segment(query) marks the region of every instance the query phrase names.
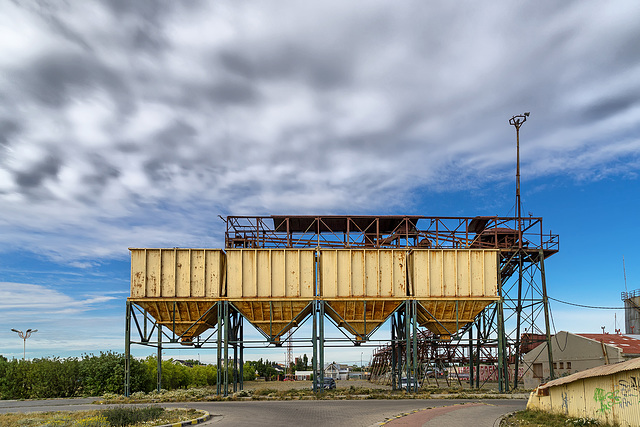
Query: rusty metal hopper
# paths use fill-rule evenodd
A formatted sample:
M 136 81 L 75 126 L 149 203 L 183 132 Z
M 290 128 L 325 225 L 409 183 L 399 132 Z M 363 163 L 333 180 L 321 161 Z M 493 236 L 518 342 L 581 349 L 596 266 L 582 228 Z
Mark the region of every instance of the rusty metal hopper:
M 340 327 L 362 340 L 379 327 L 398 307 L 407 298 L 406 251 L 391 249 L 334 249 L 321 249 L 319 258 L 320 286 L 319 298 L 326 302 L 325 313 Z
M 498 250 L 412 250 L 409 260 L 410 284 L 411 292 L 418 301 L 417 322 L 445 339 L 456 332 L 467 323 L 471 322 L 486 306 L 499 299 L 498 292 Z
M 311 312 L 311 303 L 314 299 L 315 281 L 315 250 L 311 249 L 227 249 L 227 256 L 227 298 L 242 315 L 246 319 L 274 342 L 280 341 L 280 337 L 303 321 Z
M 167 327 L 180 337 L 183 343 L 189 343 L 195 337 L 216 324 L 218 310 L 212 309 L 220 298 L 225 275 L 224 252 L 219 249 L 139 249 L 131 248 L 131 295 L 128 299 L 144 309 L 161 325 Z

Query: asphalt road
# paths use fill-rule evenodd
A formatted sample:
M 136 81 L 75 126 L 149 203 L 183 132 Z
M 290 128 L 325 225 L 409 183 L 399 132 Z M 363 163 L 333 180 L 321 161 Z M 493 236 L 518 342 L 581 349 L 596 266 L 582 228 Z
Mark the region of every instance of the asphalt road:
M 166 407 L 188 407 L 206 410 L 213 415 L 213 419 L 201 426 L 223 427 L 230 426 L 309 426 L 364 427 L 375 426 L 389 420 L 388 426 L 427 426 L 436 425 L 453 427 L 466 425 L 483 426 L 492 426 L 501 415 L 526 408 L 526 401 L 518 399 L 476 399 L 472 400 L 442 399 L 414 400 L 404 399 L 402 400 L 354 400 L 248 401 L 206 402 L 189 402 L 162 404 Z M 90 404 L 94 399 L 53 399 L 36 401 L 0 401 L 0 413 L 17 412 L 80 410 L 98 409 L 102 406 Z M 450 407 L 434 411 L 424 411 L 425 408 Z M 407 413 L 411 415 L 396 419 L 398 416 Z

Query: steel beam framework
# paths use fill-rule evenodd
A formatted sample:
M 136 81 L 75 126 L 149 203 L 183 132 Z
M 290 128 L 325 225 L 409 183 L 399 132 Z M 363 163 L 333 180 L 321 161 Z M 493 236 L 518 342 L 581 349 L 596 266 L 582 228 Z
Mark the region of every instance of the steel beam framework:
M 372 340 L 373 330 L 353 338 L 344 331 L 356 330 L 345 321 L 338 325 L 328 314 L 332 309 L 323 299 L 314 297 L 304 315 L 295 318 L 293 334 L 310 318 L 312 325 L 312 336 L 294 340 L 297 346 L 312 346 L 313 352 L 314 391 L 321 391 L 324 375 L 324 349 L 328 346 L 360 345 L 378 347 L 372 362 L 372 379 L 388 381 L 396 389 L 401 387 L 416 392 L 419 381 L 438 383 L 443 367 L 468 367 L 468 375 L 446 376 L 446 382 L 468 380 L 472 386 L 480 387 L 480 367 L 488 364 L 496 370 L 500 390 L 509 391 L 511 378 L 515 389 L 521 378 L 518 374 L 524 346 L 521 336 L 542 337 L 541 341 L 550 342 L 548 305 L 544 260 L 559 251 L 559 236 L 542 232 L 542 218 L 488 217 L 364 216 L 282 216 L 260 217 L 232 216 L 226 218 L 225 248 L 393 248 L 452 249 L 499 249 L 499 300 L 486 308 L 470 323 L 458 325 L 445 339 L 419 327 L 418 311 L 429 312 L 414 298 L 406 298 L 390 316 L 391 340 Z M 283 340 L 274 340 L 261 331 L 265 341 L 244 341 L 243 318 L 231 301 L 222 299 L 212 304 L 208 311 L 217 310 L 217 321 L 209 335 L 182 344 L 170 324 L 160 325 L 134 301 L 127 301 L 125 333 L 125 395 L 130 393 L 130 371 L 131 343 L 157 348 L 158 368 L 158 390 L 161 386 L 162 349 L 183 348 L 187 344 L 196 348 L 215 349 L 217 354 L 217 393 L 225 396 L 242 388 L 244 348 L 280 347 L 295 335 L 290 334 Z M 325 337 L 325 317 L 336 325 L 344 337 Z M 515 365 L 515 375 L 511 375 L 509 367 Z M 536 344 L 529 337 L 525 345 Z M 380 348 L 381 341 L 389 344 Z M 230 348 L 234 357 L 228 357 Z

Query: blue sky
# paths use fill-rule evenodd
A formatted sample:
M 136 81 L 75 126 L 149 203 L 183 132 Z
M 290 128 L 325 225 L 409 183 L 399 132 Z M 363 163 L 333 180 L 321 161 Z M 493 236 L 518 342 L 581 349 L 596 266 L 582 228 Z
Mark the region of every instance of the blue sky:
M 21 357 L 23 343 L 10 329 L 39 329 L 27 344 L 28 357 L 78 355 L 105 350 L 123 351 L 124 304 L 129 286 L 128 247 L 222 247 L 223 224 L 216 215 L 325 214 L 511 215 L 514 211 L 515 131 L 507 122 L 511 115 L 532 112 L 521 130 L 523 211 L 544 217 L 544 228 L 560 235 L 560 252 L 546 262 L 550 296 L 579 304 L 619 307 L 624 284 L 621 258 L 625 257 L 628 290 L 640 288 L 638 203 L 640 154 L 640 6 L 631 0 L 606 3 L 593 1 L 517 3 L 384 2 L 191 2 L 101 1 L 86 3 L 15 1 L 0 5 L 0 299 L 0 355 Z M 614 331 L 614 312 L 622 326 L 622 310 L 589 310 L 552 302 L 555 328 L 577 332 Z M 360 361 L 360 349 L 328 354 L 347 362 Z M 283 361 L 282 349 L 253 354 Z M 196 357 L 183 349 L 172 357 Z

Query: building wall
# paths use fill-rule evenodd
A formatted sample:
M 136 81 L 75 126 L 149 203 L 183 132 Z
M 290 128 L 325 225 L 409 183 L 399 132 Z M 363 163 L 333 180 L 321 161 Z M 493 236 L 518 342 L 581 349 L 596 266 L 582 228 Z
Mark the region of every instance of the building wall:
M 590 339 L 567 332 L 561 330 L 551 340 L 554 365 L 555 378 L 606 364 L 601 343 Z M 523 382 L 525 388 L 534 388 L 550 379 L 550 373 L 547 346 L 544 342 L 532 350 L 524 356 L 525 373 Z M 625 361 L 621 350 L 613 346 L 604 344 L 606 349 L 610 364 Z
M 549 394 L 545 396 L 542 390 L 532 392 L 526 409 L 537 409 L 578 418 L 587 417 L 613 424 L 617 423 L 622 426 L 640 426 L 640 368 L 606 375 L 577 380 L 569 383 L 547 388 Z
M 298 380 L 309 380 L 311 379 L 313 375 L 313 371 L 296 371 L 295 374 L 295 379 Z
M 640 334 L 640 311 L 635 307 L 640 307 L 640 296 L 635 296 L 630 298 L 630 301 L 626 300 L 624 301 L 625 309 L 625 334 Z

